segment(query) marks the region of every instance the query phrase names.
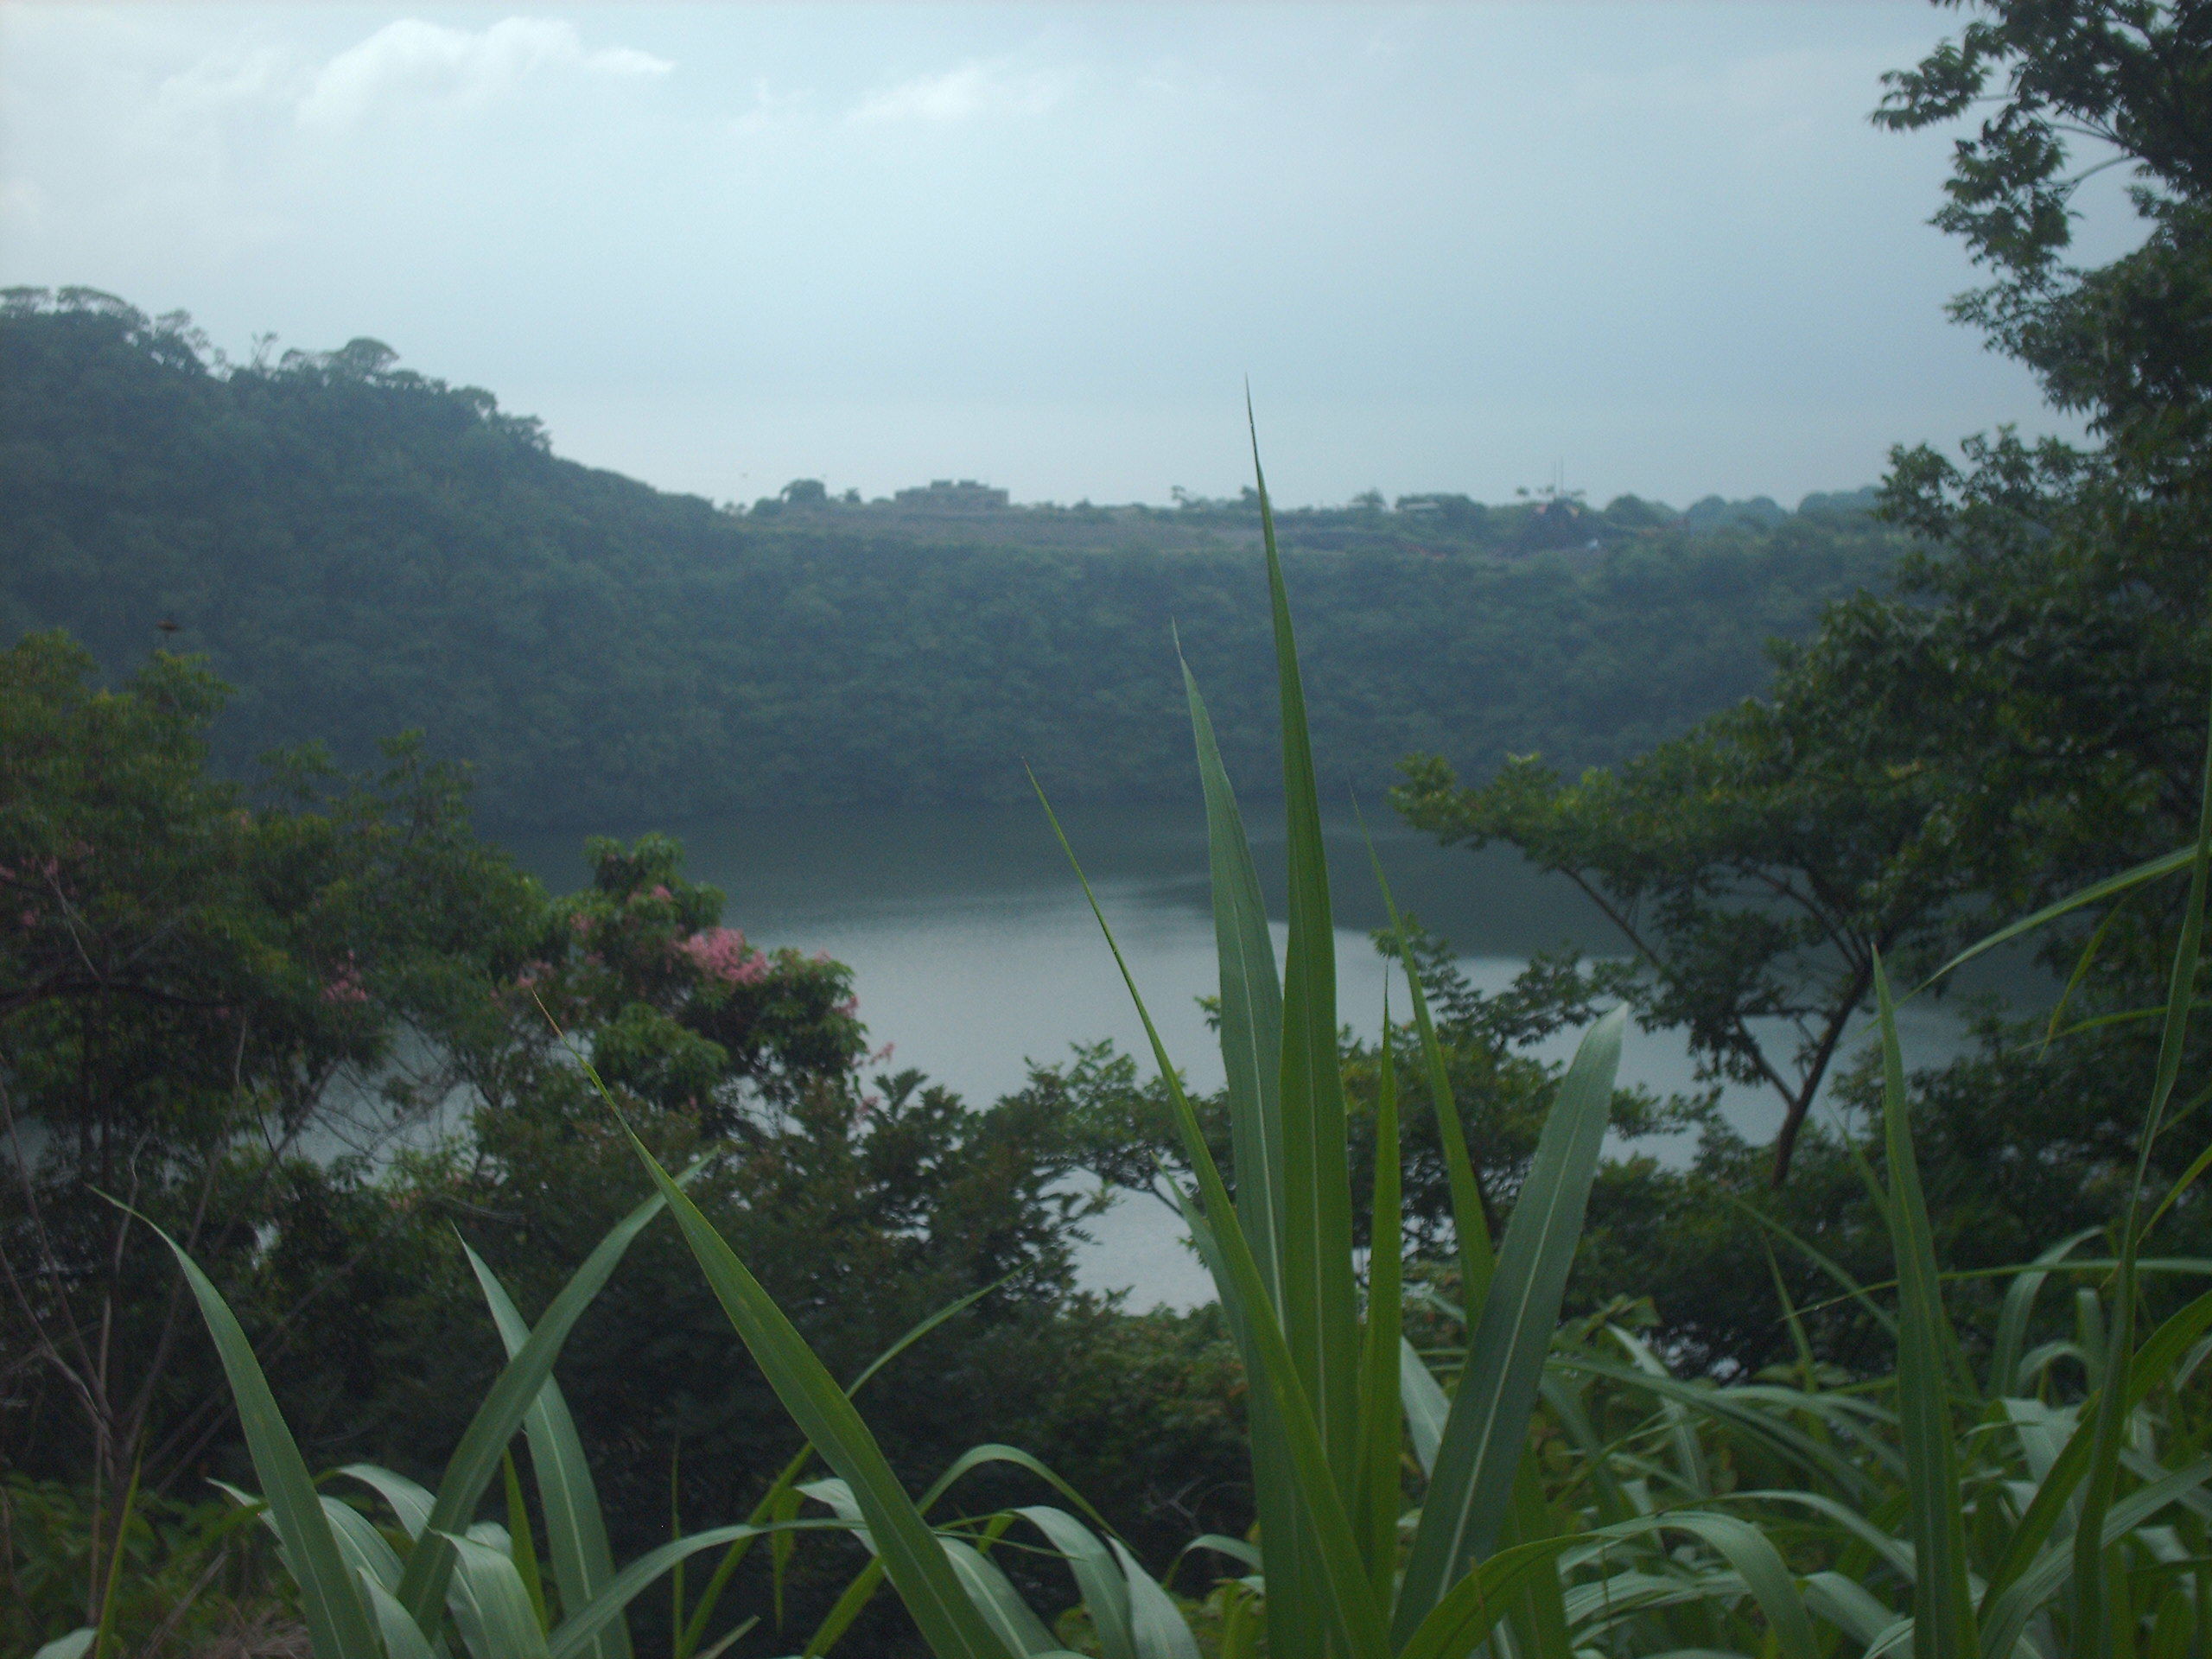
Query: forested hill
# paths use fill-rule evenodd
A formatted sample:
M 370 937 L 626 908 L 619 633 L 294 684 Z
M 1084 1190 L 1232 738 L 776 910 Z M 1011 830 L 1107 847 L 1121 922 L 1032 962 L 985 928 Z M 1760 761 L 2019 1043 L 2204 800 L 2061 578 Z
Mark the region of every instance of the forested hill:
M 1024 792 L 1024 760 L 1063 799 L 1181 798 L 1192 776 L 1170 624 L 1206 688 L 1232 771 L 1256 794 L 1274 784 L 1266 607 L 1250 504 L 1198 502 L 1169 510 L 845 504 L 804 486 L 741 512 L 558 459 L 535 423 L 501 413 L 491 395 L 401 371 L 375 342 L 244 366 L 213 360 L 181 318 L 151 321 L 105 296 L 13 291 L 0 311 L 0 635 L 63 626 L 117 671 L 157 645 L 206 655 L 238 693 L 219 730 L 230 760 L 311 737 L 358 762 L 383 734 L 421 727 L 435 752 L 475 763 L 480 813 L 494 824 L 669 823 L 747 804 L 1003 800 Z M 1534 749 L 1574 766 L 1635 752 L 1766 683 L 1765 639 L 1805 632 L 1823 601 L 1881 577 L 1898 543 L 1849 501 L 1790 514 L 1763 503 L 1684 518 L 1630 500 L 1598 512 L 1566 500 L 1487 510 L 1453 496 L 1287 515 L 1287 564 L 1324 768 L 1374 784 L 1408 750 L 1440 750 L 1465 770 Z

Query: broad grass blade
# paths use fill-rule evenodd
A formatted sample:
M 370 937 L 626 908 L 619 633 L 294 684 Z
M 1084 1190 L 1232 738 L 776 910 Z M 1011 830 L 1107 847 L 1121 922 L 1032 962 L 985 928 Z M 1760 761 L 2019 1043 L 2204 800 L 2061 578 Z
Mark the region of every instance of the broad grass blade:
M 2039 1253 L 2032 1268 L 2017 1274 L 2006 1288 L 1992 1345 L 1984 1395 L 1993 1399 L 2018 1393 L 2017 1380 L 2034 1303 L 2050 1274 L 2042 1269 L 2059 1263 L 2075 1249 L 2103 1230 L 2099 1228 L 2086 1228 Z
M 1198 1649 L 1188 1624 L 1166 1592 L 1117 1539 L 1112 1545 L 1125 1577 L 1129 1598 L 1132 1638 L 1139 1659 L 1199 1659 Z
M 1487 1209 L 1471 1162 L 1450 1080 L 1447 1060 L 1436 1033 L 1417 965 L 1413 960 L 1409 937 L 1371 842 L 1369 853 L 1408 983 L 1412 1016 L 1422 1052 L 1429 1091 L 1444 1154 L 1462 1268 L 1464 1310 L 1471 1326 L 1478 1317 L 1496 1265 Z
M 2200 962 L 2200 939 L 2209 885 L 2212 887 L 2212 722 L 2208 722 L 2197 832 L 2189 861 L 2190 887 L 2170 972 L 2164 1016 L 2152 1094 L 2146 1107 L 2122 1232 L 2120 1265 L 2112 1288 L 2106 1376 L 2128 1376 L 2133 1351 L 2140 1224 L 2150 1162 L 2183 1059 Z M 2127 1425 L 2121 1389 L 2109 1386 L 2100 1389 L 2095 1403 L 2094 1440 L 2077 1518 L 2075 1567 L 2075 1643 L 2085 1659 L 2105 1659 L 2115 1648 L 2114 1618 L 2107 1585 L 2107 1563 L 2101 1540 L 2102 1520 L 2113 1502 Z
M 1379 1056 L 1375 1164 L 1370 1214 L 1370 1242 L 1360 1416 L 1361 1465 L 1357 1487 L 1362 1510 L 1362 1539 L 1371 1582 L 1388 1585 L 1396 1565 L 1403 1434 L 1399 1377 L 1402 1293 L 1402 1242 L 1401 1154 L 1392 1029 L 1386 989 Z
M 387 1659 L 435 1659 L 436 1651 L 413 1619 L 405 1611 L 391 1591 L 364 1570 L 359 1575 L 365 1595 L 375 1619 Z
M 713 1613 L 755 1535 L 750 1534 L 733 1543 L 705 1586 L 675 1643 L 675 1659 L 686 1659 L 697 1651 Z M 1007 1281 L 1006 1276 L 946 1304 L 915 1325 L 871 1361 L 844 1389 L 849 1399 L 897 1357 L 938 1327 Z M 816 1452 L 807 1442 L 789 1460 L 747 1519 L 756 1528 L 779 1517 L 786 1504 L 797 1503 L 791 1495 Z M 777 1616 L 781 1620 L 782 1574 L 787 1566 L 793 1532 L 780 1527 L 771 1534 L 774 1559 L 772 1572 L 777 1599 Z M 737 1637 L 734 1631 L 722 1639 L 725 1645 Z
M 950 1538 L 941 1538 L 938 1542 L 974 1605 L 1012 1654 L 1033 1657 L 1057 1650 L 1058 1644 L 996 1566 L 969 1544 Z
M 1319 1424 L 1201 1126 L 1117 943 L 1050 804 L 1038 788 L 1039 800 L 1075 873 L 1133 1000 L 1174 1111 L 1185 1155 L 1199 1183 L 1199 1197 L 1178 1193 L 1194 1238 L 1211 1268 L 1254 1388 L 1253 1411 L 1273 1413 L 1280 1424 L 1282 1455 L 1299 1492 L 1314 1545 L 1311 1565 L 1336 1633 L 1351 1659 L 1382 1659 L 1387 1641 L 1375 1589 L 1365 1573 L 1348 1513 L 1330 1465 Z M 1284 1659 L 1294 1659 L 1305 1650 L 1275 1639 L 1271 1624 L 1271 1649 Z M 1267 1545 L 1273 1558 L 1281 1540 Z
M 342 1465 L 336 1472 L 365 1483 L 385 1499 L 399 1521 L 403 1530 L 410 1540 L 419 1540 L 435 1507 L 434 1495 L 416 1483 L 382 1466 L 359 1463 Z
M 563 1609 L 580 1609 L 601 1594 L 614 1578 L 614 1564 L 598 1496 L 573 1418 L 556 1382 L 549 1376 L 526 1414 L 524 1425 L 547 1537 L 550 1563 Z M 510 1358 L 521 1352 L 530 1330 L 491 1268 L 464 1241 L 463 1247 Z M 631 1659 L 632 1649 L 626 1624 L 614 1622 L 592 1646 L 587 1659 Z
M 1944 1306 L 1910 1129 L 1902 1057 L 1889 982 L 1878 952 L 1874 969 L 1881 1049 L 1884 1141 L 1889 1178 L 1887 1211 L 1898 1285 L 1898 1414 L 1916 1569 L 1912 1601 L 1916 1654 L 1965 1655 L 1977 1651 L 1976 1619 L 1969 1584 L 1963 1500 L 1947 1382 L 1948 1357 L 1955 1343 Z
M 939 1659 L 1009 1659 L 1007 1645 L 977 1611 L 925 1519 L 899 1483 L 856 1409 L 783 1313 L 699 1211 L 632 1134 L 632 1146 L 665 1199 L 702 1271 L 749 1351 L 804 1433 L 852 1489 L 873 1541 L 910 1612 Z
M 1318 791 L 1292 619 L 1254 425 L 1253 450 L 1277 659 L 1288 869 L 1281 1108 L 1284 1161 L 1282 1236 L 1284 1331 L 1347 1509 L 1355 1508 L 1358 1457 L 1359 1338 L 1352 1257 L 1351 1204 L 1335 992 L 1335 940 Z
M 1281 1096 L 1282 999 L 1265 906 L 1235 794 L 1221 760 L 1209 713 L 1195 678 L 1185 663 L 1182 667 L 1205 805 L 1221 1006 L 1220 1043 L 1230 1105 L 1239 1218 L 1280 1319 L 1284 1297 L 1281 1229 L 1285 1211 Z
M 1503 1525 L 1543 1365 L 1580 1234 L 1587 1198 L 1610 1116 L 1625 1011 L 1616 1008 L 1586 1033 L 1560 1090 L 1512 1217 L 1447 1423 L 1405 1571 L 1394 1624 L 1402 1646 L 1441 1600 L 1448 1586 L 1491 1550 Z
M 1026 1506 L 1014 1511 L 1036 1527 L 1067 1562 L 1090 1617 L 1103 1659 L 1138 1659 L 1132 1633 L 1129 1584 L 1111 1551 L 1091 1529 L 1072 1516 L 1053 1506 Z
M 1450 1400 L 1413 1346 L 1401 1337 L 1399 1372 L 1401 1399 L 1417 1462 L 1425 1474 L 1432 1474 L 1450 1410 Z
M 1236 1181 L 1236 1217 L 1249 1243 L 1273 1317 L 1287 1328 L 1290 1302 L 1284 1241 L 1293 1208 L 1287 1195 L 1286 1130 L 1283 1102 L 1282 998 L 1266 912 L 1235 793 L 1223 766 L 1203 696 L 1186 663 L 1182 668 L 1205 804 L 1222 1014 L 1220 1033 Z M 1329 1618 L 1317 1598 L 1312 1540 L 1280 1418 L 1262 1390 L 1249 1414 L 1255 1510 L 1278 1567 L 1268 1611 L 1271 1641 L 1282 1659 L 1319 1659 Z M 1236 1306 L 1225 1289 L 1224 1306 Z
M 178 1243 L 154 1224 L 145 1223 L 172 1251 L 197 1302 L 221 1361 L 273 1527 L 283 1542 L 284 1557 L 300 1591 L 300 1609 L 318 1659 L 384 1659 L 355 1578 L 330 1527 L 321 1500 L 245 1335 L 219 1291 Z
M 548 1659 L 547 1639 L 522 1577 L 509 1554 L 469 1537 L 448 1535 L 446 1541 L 454 1551 L 449 1602 L 465 1644 L 476 1659 Z
M 470 1521 L 509 1444 L 551 1374 L 552 1365 L 574 1325 L 607 1281 L 633 1240 L 659 1212 L 664 1200 L 657 1196 L 639 1205 L 609 1231 L 559 1292 L 495 1381 L 462 1433 L 439 1485 L 431 1515 L 424 1524 L 397 1594 L 412 1618 L 427 1628 L 435 1624 L 454 1559 L 450 1538 Z

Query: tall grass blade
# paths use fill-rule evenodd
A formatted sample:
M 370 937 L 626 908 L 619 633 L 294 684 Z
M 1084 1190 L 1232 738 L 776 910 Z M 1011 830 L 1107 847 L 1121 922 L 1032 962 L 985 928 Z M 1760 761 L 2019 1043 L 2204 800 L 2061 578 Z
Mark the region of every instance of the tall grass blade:
M 2075 1249 L 2103 1230 L 2088 1227 L 2045 1249 L 2035 1259 L 2034 1266 L 2016 1274 L 2008 1285 L 1993 1341 L 1984 1392 L 1986 1397 L 1994 1398 L 2018 1394 L 2018 1374 L 2035 1302 L 2050 1274 L 2043 1270 L 2060 1262 Z
M 552 1300 L 523 1344 L 500 1372 L 465 1429 L 439 1484 L 432 1510 L 410 1554 L 397 1595 L 411 1617 L 426 1628 L 435 1627 L 454 1557 L 449 1537 L 467 1526 L 509 1444 L 551 1375 L 551 1368 L 571 1329 L 607 1281 L 634 1239 L 659 1212 L 664 1200 L 657 1195 L 636 1207 L 607 1234 Z
M 1037 1656 L 1057 1650 L 1058 1645 L 997 1566 L 969 1544 L 949 1537 L 938 1540 L 948 1560 L 971 1599 L 1010 1654 Z
M 1976 1651 L 1976 1618 L 1970 1594 L 1962 1495 L 1947 1383 L 1948 1355 L 1953 1344 L 1911 1135 L 1902 1059 L 1889 981 L 1878 953 L 1873 969 L 1880 1031 L 1885 1149 L 1889 1172 L 1888 1213 L 1898 1284 L 1898 1413 L 1916 1566 L 1912 1603 L 1916 1654 L 1965 1655 Z
M 1220 993 L 1220 1039 L 1230 1107 L 1238 1213 L 1264 1282 L 1281 1318 L 1284 1294 L 1281 1228 L 1285 1209 L 1281 1100 L 1282 997 L 1265 907 L 1236 800 L 1219 753 L 1211 718 L 1195 677 L 1185 663 L 1182 668 L 1207 817 L 1209 856 Z
M 2113 1283 L 2106 1376 L 2113 1379 L 2127 1375 L 2133 1350 L 2142 1211 L 2151 1159 L 2179 1074 L 2200 964 L 2201 933 L 2208 887 L 2212 880 L 2212 721 L 2209 720 L 2196 835 L 2189 862 L 2190 887 L 2169 976 L 2167 1001 L 2151 1098 L 2147 1103 L 2123 1227 L 2120 1265 Z M 2095 1437 L 2076 1523 L 2075 1643 L 2084 1659 L 2105 1659 L 2114 1651 L 2115 1634 L 2101 1540 L 2102 1519 L 2113 1501 L 2127 1423 L 2122 1389 L 2114 1385 L 2100 1389 L 2095 1409 Z
M 1616 1008 L 1586 1033 L 1543 1128 L 1475 1329 L 1405 1570 L 1395 1624 L 1401 1646 L 1437 1605 L 1452 1583 L 1491 1551 L 1503 1526 L 1546 1354 L 1548 1351 L 1609 1118 L 1625 1013 Z
M 1106 1544 L 1080 1520 L 1055 1507 L 1039 1505 L 1021 1507 L 1014 1512 L 1034 1525 L 1067 1562 L 1090 1617 L 1102 1659 L 1138 1659 L 1131 1627 L 1130 1583 Z
M 385 1659 L 435 1659 L 436 1651 L 415 1621 L 406 1612 L 389 1589 L 363 1568 L 357 1573 L 385 1649 Z
M 451 1579 L 451 1605 L 456 1624 L 474 1659 L 548 1659 L 547 1640 L 523 1579 L 510 1554 L 474 1537 L 448 1535 L 447 1541 L 454 1554 Z
M 1402 1167 L 1392 1027 L 1386 986 L 1379 1062 L 1366 1320 L 1363 1336 L 1363 1382 L 1360 1402 L 1361 1465 L 1357 1486 L 1362 1508 L 1361 1531 L 1371 1582 L 1388 1585 L 1396 1565 L 1403 1435 L 1399 1376 L 1402 1292 Z
M 1187 1160 L 1199 1184 L 1198 1195 L 1178 1192 L 1186 1222 L 1214 1276 L 1254 1388 L 1253 1409 L 1274 1413 L 1281 1426 L 1281 1442 L 1313 1536 L 1314 1579 L 1344 1652 L 1356 1659 L 1384 1654 L 1386 1638 L 1375 1592 L 1362 1566 L 1355 1534 L 1327 1457 L 1316 1416 L 1196 1114 L 1110 928 L 1061 826 L 1039 786 L 1038 798 L 1083 889 L 1135 1007 L 1172 1104 Z M 1287 1653 L 1271 1629 L 1271 1651 Z M 1272 1559 L 1278 1539 L 1268 1546 Z
M 1203 696 L 1186 664 L 1183 672 L 1206 810 L 1221 1005 L 1221 1039 L 1236 1183 L 1236 1216 L 1250 1245 L 1271 1309 L 1279 1323 L 1288 1319 L 1284 1237 L 1291 1207 L 1286 1195 L 1285 1117 L 1282 1109 L 1282 1001 L 1266 912 L 1239 809 L 1219 754 Z M 1276 1562 L 1268 1614 L 1271 1641 L 1283 1659 L 1319 1659 L 1328 1619 L 1316 1598 L 1311 1539 L 1279 1417 L 1263 1391 L 1255 1396 L 1248 1423 L 1258 1520 Z
M 176 1241 L 149 1222 L 144 1223 L 169 1247 L 187 1280 L 218 1351 L 274 1527 L 299 1590 L 301 1611 L 318 1659 L 384 1659 L 354 1578 L 334 1535 L 321 1498 L 243 1330 L 219 1291 Z
M 1471 1322 L 1477 1318 L 1496 1264 L 1488 1211 L 1474 1171 L 1450 1081 L 1448 1062 L 1438 1038 L 1418 969 L 1410 950 L 1410 939 L 1379 860 L 1370 842 L 1370 860 L 1408 984 L 1413 1020 L 1418 1035 L 1446 1165 L 1462 1268 L 1464 1310 Z
M 549 1561 L 563 1609 L 581 1609 L 605 1590 L 614 1576 L 613 1559 L 595 1485 L 585 1458 L 574 1419 L 557 1382 L 549 1376 L 525 1414 L 524 1425 L 546 1535 Z M 462 1245 L 511 1361 L 528 1340 L 529 1328 L 491 1268 L 464 1242 Z M 618 1621 L 594 1644 L 587 1659 L 631 1659 L 632 1649 L 626 1625 Z
M 688 1659 L 698 1650 L 707 1626 L 728 1585 L 756 1535 L 749 1534 L 733 1543 L 705 1586 L 674 1645 L 675 1659 Z M 849 1399 L 894 1359 L 946 1321 L 1007 1282 L 1011 1274 L 953 1300 L 921 1320 L 875 1357 L 845 1388 Z M 748 1517 L 748 1524 L 758 1529 L 772 1521 L 789 1518 L 786 1505 L 796 1506 L 794 1490 L 816 1452 L 810 1442 L 793 1454 Z M 774 1559 L 772 1573 L 780 1624 L 783 1573 L 788 1565 L 794 1533 L 789 1528 L 778 1528 L 769 1534 Z
M 550 1618 L 531 1518 L 512 1454 L 509 1452 L 502 1458 L 502 1473 L 512 1560 L 524 1582 L 541 1628 L 550 1628 Z
M 1284 1169 L 1282 1233 L 1284 1329 L 1347 1507 L 1352 1507 L 1358 1459 L 1359 1348 L 1352 1255 L 1351 1205 L 1335 991 L 1335 939 L 1317 785 L 1290 609 L 1254 423 L 1252 442 L 1277 661 L 1288 870 L 1281 1097 Z
M 1125 1578 L 1129 1599 L 1132 1639 L 1139 1659 L 1199 1659 L 1198 1649 L 1188 1624 L 1165 1591 L 1117 1539 L 1112 1546 Z
M 419 1539 L 435 1504 L 433 1494 L 418 1484 L 381 1466 L 365 1464 L 353 1464 L 341 1466 L 336 1472 L 359 1480 L 378 1493 L 389 1503 L 409 1540 Z
M 799 1428 L 853 1491 L 874 1546 L 915 1622 L 939 1659 L 1008 1659 L 1008 1648 L 976 1608 L 927 1523 L 894 1476 L 877 1444 L 851 1402 L 776 1304 L 702 1214 L 632 1133 L 632 1147 L 661 1192 L 710 1286 L 740 1336 Z
M 1954 956 L 1914 988 L 1915 995 L 1967 963 L 2075 911 L 2191 868 L 2196 849 L 2185 845 L 2082 889 L 2000 929 Z

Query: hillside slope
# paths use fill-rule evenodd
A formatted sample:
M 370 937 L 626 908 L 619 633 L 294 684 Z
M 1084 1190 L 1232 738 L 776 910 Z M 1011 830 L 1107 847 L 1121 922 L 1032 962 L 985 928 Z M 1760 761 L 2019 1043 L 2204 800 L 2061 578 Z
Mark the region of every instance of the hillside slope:
M 220 729 L 229 760 L 313 737 L 355 761 L 383 734 L 420 727 L 435 751 L 474 762 L 483 817 L 510 824 L 669 823 L 749 804 L 1003 800 L 1024 792 L 1023 761 L 1066 799 L 1180 798 L 1191 778 L 1171 623 L 1209 691 L 1231 768 L 1257 794 L 1273 787 L 1266 618 L 1258 556 L 1225 506 L 1192 515 L 1120 510 L 1090 522 L 1092 546 L 1023 544 L 1019 510 L 985 538 L 927 536 L 881 512 L 731 511 L 557 458 L 535 423 L 501 413 L 492 396 L 399 370 L 373 341 L 251 366 L 213 360 L 181 317 L 152 321 L 105 296 L 16 291 L 0 309 L 0 632 L 67 626 L 114 670 L 159 644 L 207 655 L 238 694 Z M 1626 754 L 1765 683 L 1767 637 L 1804 632 L 1822 601 L 1882 575 L 1898 543 L 1863 516 L 1807 513 L 1705 535 L 1682 523 L 1607 532 L 1568 552 L 1453 553 L 1373 511 L 1302 516 L 1309 540 L 1287 553 L 1323 766 L 1360 784 L 1379 784 L 1404 752 L 1440 750 L 1465 769 L 1534 749 L 1574 766 Z

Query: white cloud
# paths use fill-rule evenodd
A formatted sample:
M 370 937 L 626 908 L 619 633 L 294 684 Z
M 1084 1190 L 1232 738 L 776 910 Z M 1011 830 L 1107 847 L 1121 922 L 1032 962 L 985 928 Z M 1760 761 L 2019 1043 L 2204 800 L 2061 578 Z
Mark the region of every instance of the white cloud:
M 535 74 L 555 71 L 632 79 L 664 75 L 673 64 L 632 48 L 586 48 L 574 25 L 565 21 L 512 17 L 474 33 L 412 18 L 398 20 L 334 57 L 318 73 L 296 111 L 302 126 L 333 130 L 353 126 L 379 105 L 399 103 L 480 109 Z
M 976 60 L 939 74 L 914 77 L 866 99 L 851 111 L 849 119 L 864 125 L 912 120 L 943 125 L 988 116 L 1037 117 L 1046 113 L 1058 102 L 1063 88 L 1052 76 L 1012 74 L 1002 62 Z

